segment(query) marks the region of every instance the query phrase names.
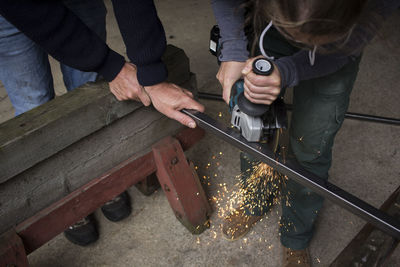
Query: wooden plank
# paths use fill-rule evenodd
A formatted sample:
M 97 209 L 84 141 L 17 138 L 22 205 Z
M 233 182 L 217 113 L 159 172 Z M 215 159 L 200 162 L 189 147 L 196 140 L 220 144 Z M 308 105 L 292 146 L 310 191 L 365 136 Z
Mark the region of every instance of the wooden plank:
M 100 82 L 87 84 L 17 117 L 0 124 L 0 184 L 4 182 L 65 148 L 86 136 L 108 125 L 141 107 L 140 103 L 133 101 L 117 101 L 108 88 L 108 82 Z M 169 74 L 168 80 L 177 84 L 182 85 L 190 80 L 189 61 L 183 50 L 168 44 L 163 59 L 167 66 Z
M 390 256 L 398 245 L 399 241 L 383 232 L 375 228 L 371 224 L 367 223 L 353 239 L 343 250 L 330 265 L 331 267 L 352 266 L 366 267 L 379 266 L 383 266 L 386 260 L 388 260 Z M 385 202 L 380 209 L 386 212 L 393 217 L 400 219 L 400 187 L 398 187 Z
M 22 241 L 13 228 L 0 236 L 0 266 L 10 266 L 26 267 L 29 265 Z
M 166 137 L 153 146 L 154 159 L 157 166 L 157 177 L 175 215 L 180 222 L 191 232 L 195 234 L 199 234 L 205 230 L 208 226 L 208 219 L 211 214 L 211 208 L 199 181 L 197 176 L 189 165 L 180 145 L 176 139 L 170 137 Z

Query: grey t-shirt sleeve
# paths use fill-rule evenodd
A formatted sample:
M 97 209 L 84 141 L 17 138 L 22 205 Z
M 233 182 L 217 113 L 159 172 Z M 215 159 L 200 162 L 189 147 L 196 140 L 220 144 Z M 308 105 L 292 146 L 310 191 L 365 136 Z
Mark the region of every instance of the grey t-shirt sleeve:
M 244 9 L 241 7 L 245 0 L 211 0 L 214 13 L 217 23 L 220 29 L 221 38 L 220 39 L 221 53 L 219 57 L 219 61 L 236 61 L 243 62 L 247 60 L 249 56 L 249 53 L 247 49 L 247 39 L 244 32 Z

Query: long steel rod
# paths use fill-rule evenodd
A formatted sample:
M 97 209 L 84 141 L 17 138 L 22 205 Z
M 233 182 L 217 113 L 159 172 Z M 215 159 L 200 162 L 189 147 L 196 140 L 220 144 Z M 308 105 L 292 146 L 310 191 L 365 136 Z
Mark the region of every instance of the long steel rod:
M 328 199 L 377 227 L 395 238 L 400 239 L 400 222 L 394 218 L 379 210 L 342 189 L 317 176 L 312 173 L 305 170 L 294 160 L 288 161 L 284 163 L 277 161 L 274 157 L 273 153 L 266 146 L 262 147 L 256 143 L 250 143 L 245 140 L 238 131 L 232 128 L 225 127 L 205 114 L 197 111 L 189 110 L 182 110 L 183 113 L 193 118 L 200 127 L 216 135 L 225 141 L 243 151 L 248 153 L 267 164 L 278 171 L 299 183 L 311 189 L 320 195 Z
M 365 121 L 385 124 L 394 125 L 400 126 L 400 119 L 384 117 L 377 116 L 366 114 L 348 112 L 345 114 L 345 118 L 350 119 Z M 219 101 L 224 101 L 221 95 L 217 94 L 198 92 L 198 97 L 202 99 L 205 99 Z M 290 104 L 286 104 L 287 111 L 288 110 L 292 110 L 292 105 Z

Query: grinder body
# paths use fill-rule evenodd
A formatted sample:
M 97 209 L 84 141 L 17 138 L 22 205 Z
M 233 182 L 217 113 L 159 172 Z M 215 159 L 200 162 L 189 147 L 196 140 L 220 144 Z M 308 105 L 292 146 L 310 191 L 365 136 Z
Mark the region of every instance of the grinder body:
M 231 93 L 230 103 L 231 113 L 232 111 L 231 123 L 234 127 L 241 131 L 242 136 L 249 142 L 269 142 L 274 135 L 277 129 L 283 128 L 287 128 L 287 118 L 285 105 L 281 97 L 274 101 L 271 105 L 255 104 L 249 101 L 244 95 L 244 81 L 241 79 L 236 82 L 233 87 Z M 273 70 L 273 66 L 271 62 L 264 58 L 259 58 L 253 62 L 253 72 L 259 75 L 270 75 Z

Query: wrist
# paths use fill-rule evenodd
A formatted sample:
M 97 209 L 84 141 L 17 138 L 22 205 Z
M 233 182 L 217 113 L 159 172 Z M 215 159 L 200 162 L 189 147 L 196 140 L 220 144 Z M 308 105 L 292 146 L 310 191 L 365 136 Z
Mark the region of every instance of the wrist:
M 125 58 L 121 55 L 110 49 L 105 59 L 103 64 L 97 71 L 106 81 L 110 82 L 114 80 L 121 71 L 123 68 L 126 62 L 125 63 Z
M 165 65 L 161 62 L 157 62 L 149 65 L 137 66 L 138 72 L 137 71 L 138 79 L 139 83 L 143 86 L 151 86 L 156 85 L 166 80 L 168 75 L 168 73 Z

